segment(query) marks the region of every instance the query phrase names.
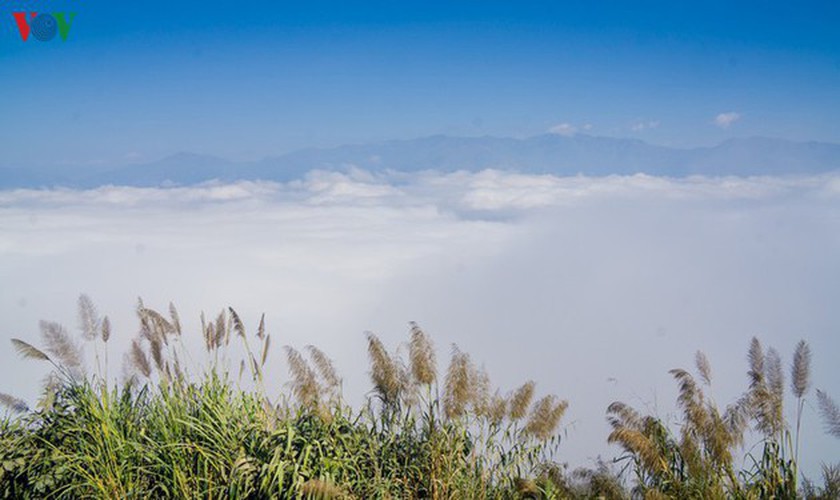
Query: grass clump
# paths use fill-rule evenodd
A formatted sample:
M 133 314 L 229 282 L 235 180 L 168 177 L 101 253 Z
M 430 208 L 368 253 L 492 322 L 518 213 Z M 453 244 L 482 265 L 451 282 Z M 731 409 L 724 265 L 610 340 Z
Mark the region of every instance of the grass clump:
M 89 297 L 79 298 L 79 341 L 58 323 L 40 322 L 41 343 L 12 339 L 13 348 L 23 357 L 49 366 L 41 397 L 33 407 L 13 396 L 0 393 L 0 404 L 9 410 L 0 423 L 0 496 L 7 498 L 257 498 L 365 499 L 372 498 L 491 499 L 542 498 L 621 499 L 736 499 L 785 498 L 836 499 L 840 491 L 840 466 L 824 465 L 821 487 L 802 477 L 798 469 L 802 414 L 812 385 L 810 377 L 811 351 L 804 341 L 797 344 L 790 367 L 790 394 L 796 402 L 793 424 L 785 420 L 785 372 L 780 354 L 753 338 L 748 349 L 747 389 L 733 402 L 721 409 L 710 395 L 714 375 L 707 357 L 698 351 L 694 371 L 675 369 L 669 372 L 678 386 L 678 421 L 670 423 L 614 401 L 606 410 L 610 429 L 607 440 L 624 450 L 618 459 L 571 471 L 556 460 L 567 402 L 552 395 L 538 395 L 535 382 L 527 381 L 508 394 L 493 386 L 486 371 L 453 344 L 446 369 L 440 371 L 433 342 L 417 323 L 411 323 L 407 345 L 393 351 L 371 332 L 366 335 L 371 390 L 364 406 L 354 409 L 343 399 L 341 379 L 327 354 L 311 345 L 300 350 L 283 345 L 288 391 L 272 398 L 266 394 L 266 370 L 272 343 L 263 315 L 252 333 L 234 309 L 228 307 L 210 320 L 201 314 L 202 361 L 195 363 L 186 348 L 179 313 L 172 304 L 163 314 L 138 301 L 139 332 L 123 357 L 121 384 L 109 382 L 109 340 L 113 337 L 109 319 L 100 316 Z M 826 392 L 815 391 L 827 434 L 840 438 L 840 408 Z M 94 354 L 93 372 L 88 372 L 84 354 Z
M 791 392 L 796 401 L 796 423 L 792 427 L 784 417 L 784 373 L 781 357 L 773 347 L 765 350 L 757 338 L 752 338 L 748 352 L 748 389 L 734 402 L 722 410 L 707 394 L 712 378 L 710 364 L 703 353 L 698 352 L 696 358 L 697 378 L 685 369 L 670 370 L 678 386 L 679 419 L 676 433 L 658 417 L 639 413 L 624 403 L 616 402 L 608 407 L 608 420 L 613 430 L 607 440 L 620 446 L 626 453 L 617 460 L 626 462 L 625 470 L 632 470 L 635 476 L 634 495 L 645 498 L 763 499 L 834 498 L 839 484 L 836 466 L 824 466 L 824 486 L 821 490 L 806 480 L 800 488 L 798 466 L 799 438 L 804 401 L 810 387 L 810 349 L 803 340 L 797 344 L 791 366 Z M 830 406 L 834 403 L 823 393 L 817 391 L 829 433 L 838 419 Z M 758 443 L 748 448 L 743 459 L 744 465 L 739 469 L 739 456 L 748 435 L 758 437 Z
M 342 383 L 328 355 L 311 345 L 300 351 L 285 345 L 289 392 L 272 399 L 266 395 L 264 375 L 271 339 L 262 317 L 255 333 L 250 334 L 234 309 L 226 309 L 209 322 L 202 314 L 201 326 L 207 364 L 195 366 L 183 344 L 180 318 L 173 305 L 164 314 L 138 303 L 139 332 L 123 359 L 123 383 L 108 383 L 108 342 L 112 335 L 109 319 L 101 317 L 85 295 L 79 301 L 81 344 L 59 324 L 41 322 L 42 348 L 16 338 L 13 347 L 25 358 L 47 363 L 52 368 L 40 401 L 34 410 L 17 398 L 0 393 L 0 401 L 15 414 L 0 421 L 0 495 L 9 498 L 510 498 L 530 495 L 529 484 L 541 495 L 540 478 L 551 463 L 559 442 L 557 431 L 567 404 L 553 396 L 516 403 L 531 411 L 506 414 L 507 400 L 492 390 L 486 373 L 476 368 L 468 355 L 453 347 L 452 358 L 440 385 L 432 341 L 418 325 L 411 323 L 408 362 L 390 352 L 375 334 L 367 334 L 372 391 L 366 406 L 354 410 L 342 399 Z M 87 373 L 83 355 L 90 350 L 95 353 L 94 373 Z

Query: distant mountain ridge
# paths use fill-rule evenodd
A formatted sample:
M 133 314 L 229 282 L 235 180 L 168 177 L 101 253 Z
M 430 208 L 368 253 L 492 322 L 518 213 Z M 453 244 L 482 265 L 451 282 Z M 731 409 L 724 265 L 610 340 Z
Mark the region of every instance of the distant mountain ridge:
M 370 144 L 346 145 L 333 148 L 308 148 L 258 161 L 236 162 L 216 157 L 189 153 L 180 153 L 152 162 L 93 172 L 78 168 L 48 171 L 0 168 L 0 189 L 47 186 L 92 187 L 109 184 L 134 186 L 187 185 L 208 181 L 261 180 L 286 181 L 297 178 L 314 169 L 341 170 L 352 166 L 373 171 L 395 170 L 409 172 L 428 170 L 447 171 L 465 170 L 474 171 L 490 168 L 540 174 L 600 176 L 614 174 L 626 175 L 638 173 L 676 177 L 694 175 L 735 176 L 799 174 L 811 174 L 840 170 L 840 144 L 813 142 L 799 142 L 761 137 L 730 139 L 716 146 L 684 149 L 652 145 L 639 140 L 585 135 L 565 136 L 546 134 L 523 139 L 490 137 L 456 137 L 440 135 L 408 140 L 395 140 Z

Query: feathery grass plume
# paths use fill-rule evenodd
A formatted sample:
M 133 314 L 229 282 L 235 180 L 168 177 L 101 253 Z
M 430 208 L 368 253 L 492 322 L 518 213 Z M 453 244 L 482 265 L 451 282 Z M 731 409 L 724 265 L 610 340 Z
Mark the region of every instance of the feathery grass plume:
M 517 421 L 523 418 L 526 414 L 533 398 L 536 384 L 533 380 L 527 382 L 515 391 L 509 401 L 509 416 L 512 421 Z
M 709 403 L 706 409 L 707 419 L 707 424 L 705 428 L 700 430 L 700 434 L 702 449 L 706 456 L 700 455 L 700 460 L 701 468 L 709 466 L 707 465 L 728 467 L 732 464 L 733 458 L 731 451 L 735 444 L 740 439 L 740 435 L 734 435 L 729 432 L 728 424 L 720 414 L 716 406 L 711 403 Z M 683 432 L 683 441 L 692 439 L 692 434 Z
M 229 342 L 229 326 L 225 315 L 225 311 L 222 310 L 217 317 L 215 324 L 215 348 L 220 348 L 224 342 L 226 346 Z
M 256 335 L 258 339 L 263 340 L 265 337 L 265 316 L 264 312 L 261 316 L 259 324 Z
M 748 373 L 750 380 L 750 389 L 764 389 L 765 381 L 764 355 L 760 341 L 756 337 L 752 337 L 748 353 L 748 357 L 750 368 Z
M 452 347 L 452 358 L 446 376 L 444 394 L 444 413 L 448 419 L 453 419 L 458 418 L 465 414 L 468 403 L 474 399 L 473 369 L 472 364 L 468 355 L 460 351 L 454 344 Z
M 143 311 L 143 308 L 138 307 L 137 312 L 138 317 L 140 320 L 140 327 L 139 336 L 147 340 L 151 340 L 155 334 L 153 324 L 145 317 L 141 311 Z
M 151 367 L 149 361 L 138 340 L 134 339 L 132 342 L 130 357 L 131 365 L 133 369 L 143 375 L 144 377 L 149 378 L 151 374 Z
M 626 404 L 616 401 L 607 408 L 607 419 L 612 429 L 606 441 L 611 444 L 618 444 L 637 461 L 642 470 L 655 476 L 667 473 L 668 465 L 666 458 L 655 440 L 656 435 L 662 430 L 662 423 L 652 417 L 643 417 L 635 410 Z
M 212 347 L 214 336 L 210 334 L 208 329 L 210 325 L 207 324 L 206 317 L 204 311 L 201 311 L 200 318 L 201 330 L 205 345 L 205 348 L 208 353 L 212 351 Z
M 746 398 L 741 398 L 736 402 L 728 406 L 724 412 L 722 419 L 726 430 L 731 438 L 733 446 L 738 446 L 743 445 L 744 435 L 749 424 L 749 417 L 750 413 L 749 400 Z
M 810 373 L 811 353 L 809 345 L 803 340 L 800 340 L 795 349 L 791 375 L 792 389 L 794 394 L 797 398 L 801 398 L 806 394 L 810 387 Z
M 549 395 L 542 398 L 535 403 L 528 421 L 525 427 L 525 432 L 540 440 L 548 440 L 556 430 L 562 417 L 567 409 L 568 405 L 566 401 L 557 401 L 557 397 L 553 395 Z
M 707 426 L 707 416 L 704 405 L 704 395 L 690 374 L 686 371 L 682 369 L 673 369 L 668 372 L 677 380 L 679 386 L 678 403 L 683 409 L 685 420 L 689 425 L 684 430 L 688 432 L 697 431 L 702 431 Z
M 781 359 L 779 353 L 772 347 L 767 350 L 765 365 L 766 377 L 768 387 L 774 396 L 779 399 L 783 399 L 784 387 L 784 376 Z
M 646 435 L 646 429 L 658 423 L 651 417 L 641 417 L 635 410 L 620 402 L 614 402 L 608 408 L 608 421 L 613 429 L 608 437 L 608 443 L 620 445 L 625 451 L 637 457 L 645 469 L 657 474 L 667 471 L 667 463 L 659 449 L 650 437 Z
M 826 432 L 831 435 L 837 438 L 840 438 L 840 408 L 830 396 L 825 392 L 817 389 L 817 394 L 819 409 L 823 419 Z
M 775 349 L 771 348 L 767 350 L 765 361 L 765 376 L 769 393 L 769 397 L 766 403 L 766 416 L 768 427 L 773 435 L 782 431 L 785 424 L 783 412 L 784 390 L 784 375 L 780 356 Z
M 111 326 L 110 321 L 108 316 L 106 316 L 102 319 L 101 326 L 101 337 L 103 342 L 107 343 L 111 336 Z
M 232 307 L 227 307 L 230 314 L 231 324 L 232 322 L 234 332 L 242 338 L 245 338 L 245 330 L 244 325 L 239 316 Z
M 62 326 L 53 322 L 41 321 L 39 325 L 42 337 L 46 345 L 46 352 L 53 355 L 56 360 L 67 369 L 74 371 L 80 369 L 82 362 L 82 354 L 80 349 L 76 343 L 72 340 Z
M 263 348 L 261 358 L 261 362 L 260 366 L 265 366 L 265 365 L 269 351 L 271 336 L 270 338 L 270 334 L 264 337 L 263 344 Z
M 497 389 L 491 400 L 487 414 L 487 416 L 491 424 L 497 426 L 502 423 L 507 414 L 507 407 L 508 403 L 507 399 L 500 394 Z
M 810 370 L 811 354 L 809 346 L 804 340 L 800 340 L 797 344 L 794 353 L 793 362 L 791 366 L 791 388 L 795 397 L 797 398 L 795 445 L 795 450 L 794 454 L 795 460 L 798 464 L 801 425 L 804 406 L 804 397 L 810 387 Z
M 371 379 L 373 383 L 375 392 L 385 405 L 393 405 L 398 403 L 399 398 L 404 390 L 403 383 L 403 379 L 396 361 L 391 358 L 384 346 L 377 336 L 368 331 L 368 352 L 371 364 Z
M 11 411 L 15 413 L 24 413 L 28 412 L 29 408 L 25 401 L 5 393 L 0 393 L 0 405 L 4 406 Z
M 150 349 L 151 353 L 155 366 L 159 373 L 165 373 L 165 361 L 163 355 L 163 344 L 160 338 L 155 335 L 150 341 Z
M 766 357 L 760 342 L 757 338 L 753 336 L 748 353 L 749 367 L 748 376 L 750 380 L 750 384 L 747 403 L 756 422 L 756 428 L 766 436 L 772 436 L 777 430 L 774 419 L 774 396 L 768 384 L 767 378 L 768 370 Z
M 712 376 L 711 371 L 711 367 L 707 357 L 704 352 L 697 350 L 695 357 L 695 363 L 699 374 L 700 374 L 703 381 L 707 386 L 711 384 L 711 380 Z
M 430 385 L 436 380 L 436 363 L 434 349 L 430 339 L 420 327 L 414 322 L 410 322 L 411 332 L 411 337 L 409 348 L 411 371 L 415 384 L 422 385 Z
M 180 319 L 177 309 L 174 304 L 175 303 L 170 302 L 169 304 L 170 322 L 173 328 L 173 333 L 179 336 L 182 334 L 182 331 Z
M 285 346 L 291 377 L 292 392 L 302 407 L 313 412 L 318 411 L 320 404 L 321 389 L 317 381 L 315 373 L 298 351 L 289 346 Z
M 16 338 L 12 338 L 11 341 L 15 350 L 24 358 L 31 359 L 50 361 L 49 356 L 45 353 L 26 342 Z
M 302 484 L 300 488 L 300 494 L 305 498 L 309 498 L 315 500 L 330 500 L 347 498 L 347 496 L 343 489 L 326 480 L 316 479 L 309 479 Z
M 616 401 L 610 404 L 607 409 L 608 417 L 608 421 L 613 428 L 620 427 L 627 427 L 635 429 L 640 429 L 643 424 L 643 417 L 634 409 L 624 403 Z
M 334 391 L 341 387 L 341 379 L 337 374 L 332 361 L 327 355 L 313 345 L 308 345 L 306 347 L 318 373 L 325 384 L 325 388 L 329 391 Z
M 473 370 L 472 377 L 473 395 L 472 402 L 473 410 L 476 416 L 481 417 L 489 417 L 492 402 L 491 385 L 489 374 L 483 365 L 481 369 Z
M 174 326 L 162 315 L 158 312 L 149 308 L 143 308 L 137 311 L 142 322 L 146 322 L 153 336 L 158 336 L 164 343 L 168 345 L 168 340 L 167 335 L 174 332 L 175 330 Z
M 83 337 L 87 340 L 92 340 L 96 338 L 100 332 L 99 319 L 96 309 L 91 299 L 86 294 L 81 294 L 78 300 L 78 314 L 80 330 L 82 331 Z
M 209 353 L 213 352 L 217 347 L 216 344 L 216 340 L 218 336 L 216 334 L 215 327 L 215 323 L 210 323 L 206 325 L 205 334 L 206 351 Z

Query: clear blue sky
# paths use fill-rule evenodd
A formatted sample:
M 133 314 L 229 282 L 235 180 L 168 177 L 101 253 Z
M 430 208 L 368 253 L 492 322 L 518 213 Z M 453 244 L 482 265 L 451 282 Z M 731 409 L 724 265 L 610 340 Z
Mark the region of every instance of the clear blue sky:
M 762 135 L 800 140 L 840 141 L 840 1 L 735 2 L 449 1 L 326 2 L 322 1 L 211 2 L 0 0 L 0 166 L 67 163 L 112 164 L 156 158 L 182 150 L 240 159 L 257 158 L 299 148 L 438 134 L 528 136 L 551 130 L 638 138 L 657 144 L 684 146 L 713 144 L 730 137 Z M 67 42 L 21 41 L 11 12 L 16 10 L 77 11 Z M 728 128 L 714 122 L 721 113 L 731 113 Z

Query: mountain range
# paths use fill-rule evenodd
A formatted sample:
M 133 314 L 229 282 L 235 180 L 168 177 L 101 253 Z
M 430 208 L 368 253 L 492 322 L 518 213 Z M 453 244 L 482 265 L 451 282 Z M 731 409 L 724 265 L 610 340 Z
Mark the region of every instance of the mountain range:
M 724 176 L 811 174 L 840 170 L 840 144 L 816 142 L 800 142 L 760 137 L 730 139 L 716 146 L 681 149 L 654 145 L 639 140 L 585 135 L 566 136 L 546 134 L 523 139 L 491 137 L 456 137 L 440 135 L 414 139 L 342 146 L 331 148 L 308 148 L 256 161 L 238 162 L 217 157 L 190 153 L 179 153 L 157 161 L 97 170 L 74 166 L 48 169 L 0 167 L 0 189 L 29 188 L 60 186 L 85 188 L 111 184 L 134 186 L 187 185 L 208 181 L 261 180 L 286 181 L 301 177 L 313 169 L 340 170 L 355 167 L 371 171 L 394 170 L 408 172 L 431 170 L 442 171 L 498 169 L 540 174 L 600 176 L 614 174 L 625 175 L 639 173 L 676 177 L 695 175 Z

